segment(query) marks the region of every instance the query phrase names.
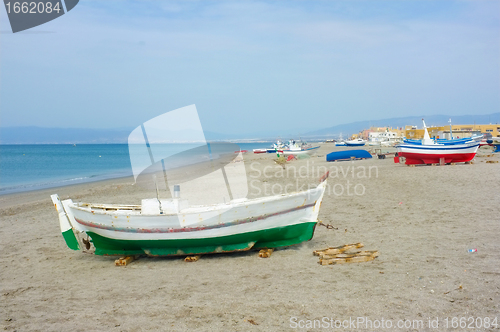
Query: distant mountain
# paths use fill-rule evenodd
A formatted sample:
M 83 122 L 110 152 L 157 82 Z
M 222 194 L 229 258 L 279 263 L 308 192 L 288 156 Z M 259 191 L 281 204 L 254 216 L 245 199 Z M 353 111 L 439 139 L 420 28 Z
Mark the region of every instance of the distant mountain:
M 486 115 L 473 115 L 455 116 L 443 115 L 417 116 L 355 122 L 312 131 L 305 133 L 300 130 L 289 129 L 282 132 L 277 131 L 272 133 L 262 132 L 228 134 L 206 131 L 204 132 L 206 140 L 274 140 L 279 136 L 284 139 L 301 137 L 307 139 L 336 137 L 341 133 L 345 138 L 364 129 L 372 127 L 403 127 L 407 125 L 422 127 L 422 117 L 428 126 L 439 126 L 448 125 L 448 121 L 451 117 L 453 124 L 479 124 L 500 123 L 500 112 Z M 109 129 L 62 128 L 21 127 L 2 127 L 0 131 L 0 144 L 117 144 L 126 144 L 133 128 Z
M 0 129 L 0 144 L 127 144 L 129 136 L 133 129 L 97 129 L 75 128 L 53 128 L 31 127 L 4 127 Z M 251 135 L 244 135 L 224 134 L 206 131 L 204 133 L 207 140 L 219 141 L 220 140 L 229 140 L 255 137 Z M 179 139 L 183 139 L 181 136 Z
M 74 128 L 52 128 L 30 127 L 5 127 L 0 129 L 0 144 L 83 144 L 122 143 L 126 143 L 132 129 L 96 129 Z
M 428 115 L 383 119 L 379 120 L 361 121 L 346 124 L 342 124 L 306 133 L 303 137 L 315 137 L 338 136 L 341 132 L 344 138 L 371 127 L 390 127 L 397 128 L 404 127 L 408 125 L 416 126 L 422 129 L 422 117 L 425 121 L 427 126 L 444 126 L 449 124 L 448 121 L 451 117 L 452 124 L 457 125 L 474 124 L 493 124 L 500 123 L 500 112 L 496 113 L 483 115 L 465 115 L 461 116 L 439 115 Z
M 133 129 L 96 129 L 74 128 L 52 128 L 30 127 L 4 127 L 0 129 L 0 144 L 127 144 L 129 136 Z M 263 140 L 275 140 L 278 136 L 285 137 L 294 137 L 299 134 L 275 133 L 260 132 L 232 134 L 220 133 L 209 131 L 204 131 L 205 138 L 209 141 L 238 140 L 248 141 Z M 175 137 L 180 140 L 188 139 L 179 134 Z

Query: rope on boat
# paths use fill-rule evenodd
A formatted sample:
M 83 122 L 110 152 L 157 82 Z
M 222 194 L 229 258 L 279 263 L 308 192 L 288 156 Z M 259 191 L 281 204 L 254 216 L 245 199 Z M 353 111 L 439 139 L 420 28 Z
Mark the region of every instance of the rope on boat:
M 329 224 L 326 224 L 321 221 L 318 221 L 317 223 L 318 225 L 326 227 L 327 229 L 331 229 L 338 230 L 338 228 L 333 226 L 334 225 Z

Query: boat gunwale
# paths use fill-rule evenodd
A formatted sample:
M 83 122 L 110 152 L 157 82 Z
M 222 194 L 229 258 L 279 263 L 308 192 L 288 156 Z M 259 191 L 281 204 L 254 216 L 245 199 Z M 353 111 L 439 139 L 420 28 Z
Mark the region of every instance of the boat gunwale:
M 303 205 L 273 213 L 233 220 L 222 224 L 204 225 L 197 226 L 171 227 L 156 227 L 152 228 L 126 227 L 118 227 L 111 225 L 107 225 L 91 221 L 86 221 L 76 218 L 75 219 L 77 223 L 86 227 L 108 231 L 127 233 L 139 233 L 149 234 L 153 233 L 166 234 L 177 233 L 194 232 L 207 231 L 211 230 L 237 226 L 245 224 L 252 223 L 287 214 L 302 210 L 313 208 L 317 203 L 315 200 L 314 202 L 306 205 Z M 306 221 L 309 222 L 317 222 L 315 221 Z M 303 221 L 299 223 L 305 222 Z
M 442 144 L 424 145 L 401 144 L 396 148 L 405 149 L 428 150 L 434 150 L 438 151 L 447 150 L 457 150 L 468 149 L 476 147 L 479 147 L 480 143 L 476 142 L 473 144 L 468 145 L 466 142 L 465 144 L 447 145 Z
M 251 199 L 246 199 L 243 201 L 237 201 L 233 200 L 228 203 L 221 203 L 210 205 L 203 205 L 191 206 L 181 210 L 177 213 L 166 213 L 142 215 L 142 206 L 138 205 L 128 205 L 110 204 L 108 210 L 104 207 L 108 204 L 96 204 L 90 203 L 72 202 L 70 205 L 71 208 L 85 212 L 94 214 L 107 215 L 117 215 L 122 216 L 125 214 L 117 212 L 136 212 L 135 216 L 139 215 L 144 217 L 161 216 L 177 216 L 181 214 L 188 214 L 208 212 L 214 211 L 226 208 L 228 207 L 237 208 L 245 206 L 277 201 L 286 196 L 292 198 L 295 196 L 305 195 L 309 196 L 312 191 L 319 190 L 323 190 L 322 186 L 326 188 L 326 181 L 322 181 L 317 187 L 308 190 L 279 195 L 259 197 Z M 138 210 L 122 209 L 124 210 L 117 209 L 121 206 L 127 207 L 130 206 L 138 207 Z M 91 207 L 91 205 L 98 206 L 94 211 Z

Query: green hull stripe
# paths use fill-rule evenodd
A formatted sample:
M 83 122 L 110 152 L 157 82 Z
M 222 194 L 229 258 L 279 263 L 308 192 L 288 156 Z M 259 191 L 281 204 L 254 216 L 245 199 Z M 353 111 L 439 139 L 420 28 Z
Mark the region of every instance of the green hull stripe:
M 68 247 L 73 250 L 80 250 L 79 245 L 77 240 L 72 229 L 70 229 L 62 233 Z
M 297 244 L 311 239 L 314 233 L 316 222 L 309 222 L 294 225 L 227 236 L 213 238 L 199 239 L 152 240 L 119 240 L 107 238 L 92 232 L 86 232 L 92 239 L 96 255 L 135 255 L 146 254 L 154 256 L 164 256 L 215 253 L 248 250 L 252 248 L 258 249 L 265 248 L 273 248 Z

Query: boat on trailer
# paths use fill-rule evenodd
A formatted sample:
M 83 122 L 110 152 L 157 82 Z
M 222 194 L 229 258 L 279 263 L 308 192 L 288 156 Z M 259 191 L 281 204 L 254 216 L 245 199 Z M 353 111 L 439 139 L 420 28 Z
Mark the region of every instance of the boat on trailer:
M 474 140 L 469 140 L 455 144 L 437 143 L 430 138 L 424 121 L 424 137 L 420 142 L 420 144 L 409 143 L 401 144 L 397 147 L 398 155 L 395 159 L 395 162 L 399 162 L 399 157 L 404 157 L 406 165 L 425 164 L 450 163 L 471 161 L 476 155 L 480 143 Z
M 79 202 L 74 202 L 70 199 L 61 201 L 57 194 L 50 196 L 59 215 L 61 231 L 68 247 L 74 250 L 80 250 L 98 255 L 130 255 L 169 256 L 243 251 L 253 249 L 273 248 L 293 245 L 310 240 L 313 236 L 327 182 L 326 173 L 316 188 L 305 191 L 275 196 L 252 199 L 237 199 L 224 204 L 190 206 L 187 200 L 178 197 L 164 200 L 152 199 L 143 200 L 141 205 L 96 204 Z

